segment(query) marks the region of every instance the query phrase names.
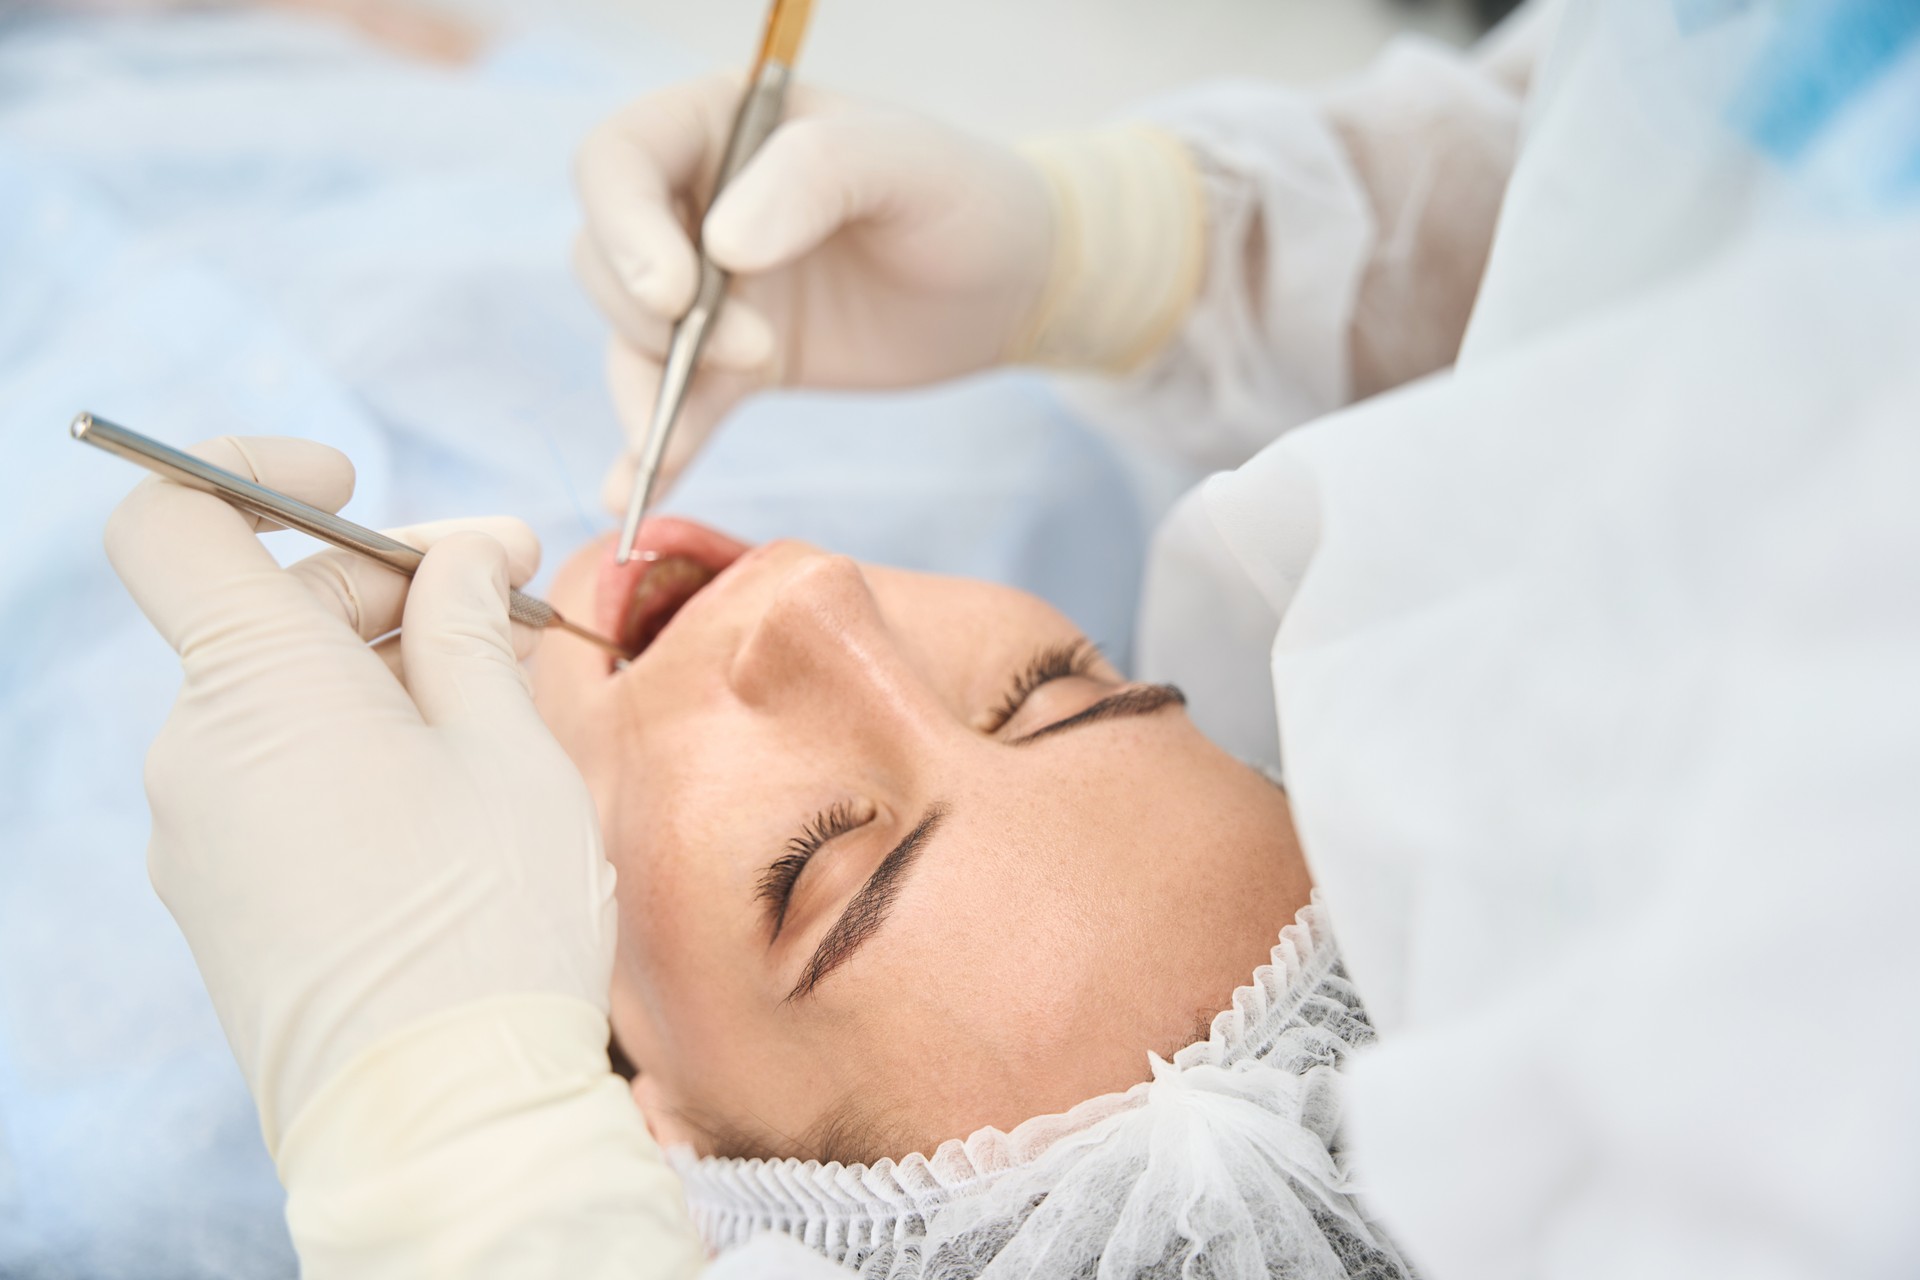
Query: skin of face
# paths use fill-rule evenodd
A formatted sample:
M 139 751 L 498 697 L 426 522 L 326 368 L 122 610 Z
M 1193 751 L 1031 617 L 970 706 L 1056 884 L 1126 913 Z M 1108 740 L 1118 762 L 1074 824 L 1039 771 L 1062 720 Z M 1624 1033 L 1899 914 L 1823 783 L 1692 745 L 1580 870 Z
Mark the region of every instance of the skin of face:
M 868 1160 L 926 1150 L 990 1124 L 1003 1129 L 1147 1079 L 1149 1050 L 1167 1054 L 1195 1039 L 1248 979 L 1311 892 L 1282 791 L 1204 739 L 1178 705 L 1090 720 L 1020 740 L 1131 686 L 1107 664 L 1039 686 L 1003 727 L 992 722 L 1037 652 L 1073 643 L 1077 629 L 1044 601 L 999 585 L 860 564 L 792 541 L 756 547 L 692 599 L 629 669 L 611 673 L 606 655 L 566 638 L 548 638 L 533 664 L 542 713 L 589 782 L 618 879 L 619 940 L 610 1014 L 617 1039 L 639 1069 L 633 1092 L 657 1138 L 708 1153 Z M 890 851 L 932 822 L 892 884 L 891 910 L 853 954 L 806 990 L 802 981 L 817 946 Z M 760 885 L 796 837 L 836 807 L 858 827 L 822 844 L 801 871 L 779 930 Z M 568 616 L 591 616 L 604 540 L 586 547 L 560 571 L 550 599 Z

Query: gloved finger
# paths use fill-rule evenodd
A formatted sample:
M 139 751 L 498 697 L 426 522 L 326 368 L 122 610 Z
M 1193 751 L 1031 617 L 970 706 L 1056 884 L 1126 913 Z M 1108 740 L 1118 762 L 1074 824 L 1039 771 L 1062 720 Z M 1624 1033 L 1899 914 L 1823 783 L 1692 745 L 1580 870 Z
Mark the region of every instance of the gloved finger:
M 607 376 L 616 409 L 627 433 L 628 447 L 609 468 L 602 487 L 602 503 L 615 515 L 625 511 L 663 372 L 660 362 L 616 339 L 608 345 Z M 671 436 L 654 493 L 666 494 L 721 421 L 744 396 L 771 383 L 773 369 L 750 373 L 735 373 L 719 369 L 701 369 L 693 380 Z
M 407 686 L 401 632 L 396 631 L 385 636 L 369 647 L 374 655 L 379 658 L 402 688 Z M 539 647 L 544 634 L 541 630 L 515 622 L 512 626 L 512 636 L 516 658 L 524 664 Z
M 344 453 L 314 441 L 285 437 L 222 437 L 238 451 L 252 471 L 226 466 L 242 475 L 263 472 L 297 475 L 300 491 L 273 484 L 269 486 L 329 512 L 337 512 L 351 498 L 357 479 L 354 466 Z M 267 518 L 243 512 L 258 533 L 281 531 L 288 526 Z M 188 451 L 197 453 L 205 444 Z
M 606 257 L 622 287 L 656 315 L 679 316 L 692 302 L 698 273 L 691 241 L 677 209 L 696 206 L 702 184 L 717 167 L 738 90 L 728 78 L 714 77 L 645 96 L 598 125 L 582 146 L 576 161 L 576 183 L 587 218 L 588 232 Z
M 307 617 L 337 627 L 303 587 L 285 574 L 255 535 L 257 527 L 270 526 L 213 495 L 152 478 L 139 484 L 110 516 L 103 539 L 111 563 L 140 608 L 171 647 L 187 662 L 214 640 L 243 640 L 262 627 L 283 630 Z M 223 438 L 193 447 L 192 453 L 238 474 L 329 510 L 344 504 L 352 489 L 352 466 L 340 452 L 311 441 L 271 437 Z
M 731 272 L 756 273 L 789 263 L 820 245 L 845 225 L 883 214 L 906 212 L 904 205 L 934 203 L 940 183 L 923 178 L 927 123 L 911 119 L 865 113 L 843 113 L 793 120 L 776 129 L 752 160 L 715 200 L 702 228 L 702 242 L 717 264 Z M 957 201 L 966 195 L 961 188 L 950 194 Z
M 406 685 L 400 633 L 396 632 L 370 646 L 373 653 L 382 661 L 393 677 L 404 689 Z
M 378 639 L 399 626 L 409 578 L 363 556 L 331 548 L 299 561 L 287 571 L 306 586 L 322 604 L 366 640 Z M 509 582 L 520 587 L 537 572 L 541 557 L 540 542 L 526 523 L 508 516 L 431 522 L 383 531 L 389 536 L 424 551 L 456 532 L 482 532 L 499 542 L 507 551 Z
M 574 273 L 598 308 L 629 345 L 656 358 L 664 358 L 677 316 L 666 318 L 646 308 L 622 285 L 595 241 L 584 233 L 576 238 L 573 254 Z M 700 354 L 700 366 L 747 370 L 762 366 L 772 358 L 775 342 L 771 326 L 756 308 L 736 297 L 730 297 Z
M 533 706 L 530 683 L 518 659 L 508 614 L 507 552 L 486 535 L 462 532 L 450 535 L 429 551 L 416 574 L 404 607 L 400 645 L 405 684 L 424 720 L 438 727 L 467 726 L 489 735 L 546 732 Z
M 663 354 L 670 337 L 673 321 L 671 317 L 655 312 L 637 299 L 621 282 L 596 241 L 585 231 L 575 238 L 572 254 L 573 273 L 602 315 L 625 340 L 649 352 Z

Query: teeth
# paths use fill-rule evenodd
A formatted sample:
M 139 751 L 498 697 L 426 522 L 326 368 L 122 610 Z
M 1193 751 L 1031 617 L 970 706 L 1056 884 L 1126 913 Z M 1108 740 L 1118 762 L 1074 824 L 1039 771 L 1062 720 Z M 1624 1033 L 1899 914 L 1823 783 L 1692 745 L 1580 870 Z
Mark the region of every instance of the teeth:
M 714 576 L 702 566 L 683 557 L 654 560 L 636 587 L 634 601 L 635 608 L 645 608 L 670 595 L 680 594 L 683 602 Z
M 675 556 L 653 560 L 640 579 L 629 602 L 622 634 L 629 648 L 637 652 L 647 647 L 683 605 L 717 575 L 700 564 L 684 557 Z

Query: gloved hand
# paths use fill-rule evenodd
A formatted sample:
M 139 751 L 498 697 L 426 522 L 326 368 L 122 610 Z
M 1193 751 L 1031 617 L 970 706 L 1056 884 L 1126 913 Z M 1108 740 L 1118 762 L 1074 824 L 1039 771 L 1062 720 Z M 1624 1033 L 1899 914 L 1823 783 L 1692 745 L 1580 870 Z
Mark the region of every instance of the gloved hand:
M 534 637 L 507 620 L 506 590 L 537 568 L 539 544 L 517 520 L 476 521 L 395 531 L 429 551 L 412 583 L 364 559 L 329 550 L 282 571 L 255 537 L 256 522 L 216 497 L 150 479 L 117 508 L 105 533 L 109 558 L 143 610 L 181 657 L 185 686 L 148 759 L 151 879 L 190 943 L 214 1005 L 259 1108 L 270 1150 L 307 1101 L 358 1052 L 436 1013 L 489 998 L 531 993 L 578 1001 L 590 1052 L 594 1015 L 605 1015 L 613 946 L 612 869 L 603 858 L 595 813 L 583 782 L 536 714 L 518 658 Z M 332 511 L 351 494 L 352 466 L 336 451 L 301 440 L 254 438 L 201 445 L 198 455 Z M 366 642 L 404 624 L 399 637 L 374 650 Z
M 725 413 L 744 395 L 763 387 L 884 388 L 932 383 L 1009 361 L 1031 360 L 1069 367 L 1128 368 L 1169 331 L 1197 287 L 1204 232 L 1197 176 L 1182 147 L 1165 136 L 1138 129 L 1021 151 L 976 139 L 925 119 L 795 85 L 785 120 L 709 211 L 702 232 L 704 247 L 735 278 L 663 465 L 662 482 L 669 485 Z M 673 323 L 691 303 L 699 274 L 685 211 L 705 208 L 741 91 L 736 80 L 717 76 L 645 97 L 604 123 L 583 146 L 577 168 L 587 225 L 575 248 L 575 270 L 615 328 L 608 373 L 630 451 L 610 469 L 602 498 L 616 511 L 624 506 Z

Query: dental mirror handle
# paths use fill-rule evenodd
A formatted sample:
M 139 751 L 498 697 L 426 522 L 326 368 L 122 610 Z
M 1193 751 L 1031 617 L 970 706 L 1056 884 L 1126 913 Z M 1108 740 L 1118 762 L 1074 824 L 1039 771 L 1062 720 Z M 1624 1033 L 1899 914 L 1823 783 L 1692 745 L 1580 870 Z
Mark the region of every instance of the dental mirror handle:
M 370 558 L 410 578 L 425 556 L 421 550 L 303 502 L 134 431 L 88 413 L 80 413 L 69 427 L 73 438 L 123 458 L 182 485 L 213 494 L 250 513 L 306 533 L 335 547 Z M 512 588 L 509 598 L 511 619 L 537 628 L 558 627 L 624 657 L 630 656 L 614 642 L 568 620 L 546 602 Z

